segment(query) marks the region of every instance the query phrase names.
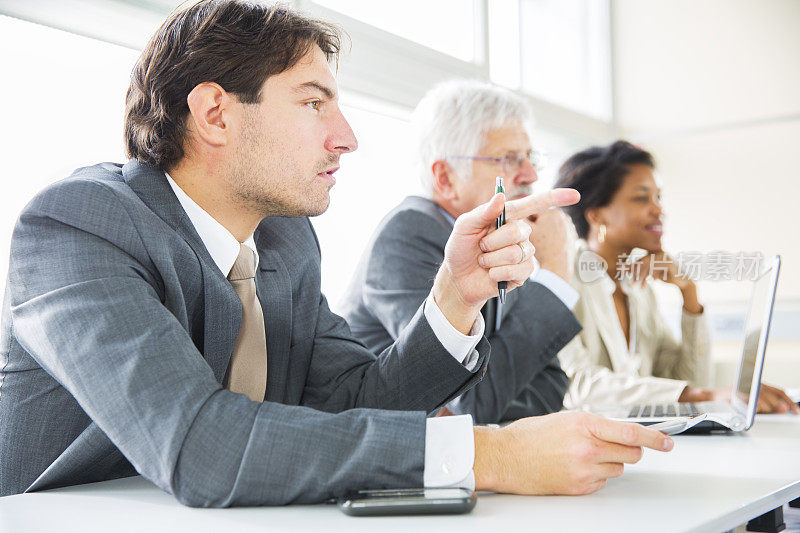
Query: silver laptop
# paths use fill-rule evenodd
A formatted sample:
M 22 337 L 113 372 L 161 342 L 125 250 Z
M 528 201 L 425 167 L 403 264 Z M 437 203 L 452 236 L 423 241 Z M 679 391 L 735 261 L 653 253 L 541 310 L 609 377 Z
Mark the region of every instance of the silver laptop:
M 713 402 L 650 404 L 629 406 L 589 406 L 587 410 L 613 419 L 633 421 L 647 425 L 667 421 L 672 418 L 705 414 L 704 420 L 693 427 L 692 431 L 707 431 L 716 429 L 735 431 L 746 431 L 752 426 L 756 411 L 767 342 L 780 267 L 780 258 L 777 254 L 768 263 L 755 280 L 749 310 L 745 324 L 743 344 L 737 379 L 734 385 L 734 392 L 730 402 Z

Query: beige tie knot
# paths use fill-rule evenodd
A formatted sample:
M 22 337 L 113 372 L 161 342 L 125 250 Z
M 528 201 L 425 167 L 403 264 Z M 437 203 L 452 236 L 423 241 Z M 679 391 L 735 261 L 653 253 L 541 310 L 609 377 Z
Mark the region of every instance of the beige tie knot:
M 237 281 L 251 279 L 255 277 L 255 261 L 254 252 L 247 246 L 243 244 L 240 244 L 240 250 L 227 278 L 231 281 Z

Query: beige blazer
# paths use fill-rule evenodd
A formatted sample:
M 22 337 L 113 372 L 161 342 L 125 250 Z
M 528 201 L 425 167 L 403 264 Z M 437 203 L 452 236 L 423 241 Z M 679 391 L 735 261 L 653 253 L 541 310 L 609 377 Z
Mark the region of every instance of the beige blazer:
M 572 381 L 563 403 L 566 408 L 573 409 L 588 405 L 610 405 L 676 401 L 684 388 L 689 384 L 703 386 L 710 382 L 709 332 L 704 314 L 692 315 L 683 310 L 681 324 L 681 340 L 675 339 L 659 310 L 657 301 L 650 281 L 642 288 L 624 284 L 623 288 L 628 296 L 631 325 L 631 341 L 628 345 L 615 308 L 612 295 L 616 284 L 605 272 L 604 268 L 586 269 L 587 261 L 596 255 L 586 251 L 585 243 L 579 243 L 573 285 L 580 295 L 574 312 L 584 329 L 557 355 L 562 367 Z

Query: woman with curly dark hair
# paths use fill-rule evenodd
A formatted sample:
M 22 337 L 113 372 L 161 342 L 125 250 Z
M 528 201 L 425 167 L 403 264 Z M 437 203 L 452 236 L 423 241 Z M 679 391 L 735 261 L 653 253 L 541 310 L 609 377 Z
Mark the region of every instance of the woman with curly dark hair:
M 663 212 L 660 189 L 654 176 L 655 164 L 651 153 L 621 140 L 604 147 L 593 147 L 572 155 L 560 168 L 556 187 L 574 188 L 581 193 L 580 203 L 563 209 L 570 215 L 580 239 L 573 284 L 581 295 L 574 312 L 585 329 L 558 354 L 561 365 L 572 381 L 564 403 L 569 409 L 589 404 L 606 405 L 721 400 L 730 399 L 731 389 L 706 389 L 711 380 L 710 337 L 706 319 L 694 281 L 681 273 L 675 262 L 662 248 Z M 679 289 L 683 302 L 680 339 L 676 339 L 659 311 L 652 280 L 670 284 Z M 779 389 L 763 385 L 759 400 L 759 411 L 797 411 L 797 406 Z M 635 249 L 644 251 L 635 261 L 632 256 Z

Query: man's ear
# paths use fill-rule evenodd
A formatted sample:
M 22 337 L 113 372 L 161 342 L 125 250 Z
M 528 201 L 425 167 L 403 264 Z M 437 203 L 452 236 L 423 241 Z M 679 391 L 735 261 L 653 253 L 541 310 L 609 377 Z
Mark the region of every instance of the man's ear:
M 191 130 L 195 132 L 195 142 L 215 147 L 225 146 L 229 140 L 231 112 L 232 96 L 216 83 L 210 82 L 204 82 L 194 87 L 187 97 L 187 102 L 190 113 L 188 119 L 188 124 Z
M 455 173 L 451 166 L 446 161 L 438 160 L 433 163 L 431 168 L 433 179 L 433 188 L 442 198 L 452 201 L 458 199 L 458 193 L 454 183 L 457 178 Z

